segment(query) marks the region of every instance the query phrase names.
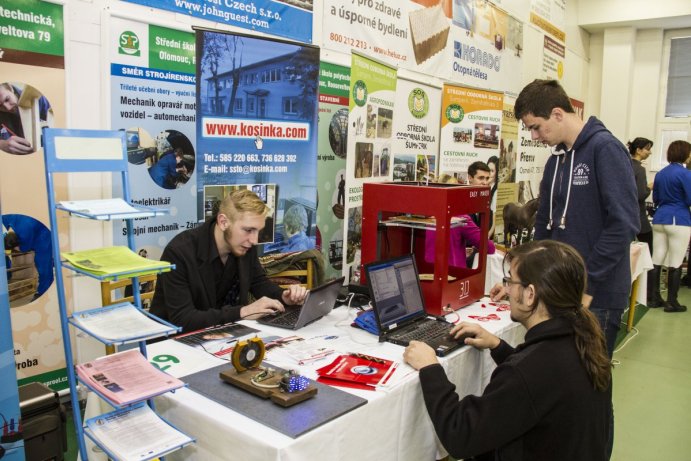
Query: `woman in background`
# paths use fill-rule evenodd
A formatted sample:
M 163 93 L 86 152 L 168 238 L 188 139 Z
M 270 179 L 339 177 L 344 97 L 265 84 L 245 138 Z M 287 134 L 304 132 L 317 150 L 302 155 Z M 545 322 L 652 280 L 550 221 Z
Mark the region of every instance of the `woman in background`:
M 667 302 L 664 308 L 665 312 L 683 312 L 687 310 L 686 306 L 680 305 L 677 299 L 681 278 L 681 267 L 691 233 L 691 213 L 688 209 L 691 205 L 691 173 L 684 165 L 689 158 L 691 151 L 691 144 L 685 141 L 678 140 L 671 143 L 667 151 L 667 159 L 670 164 L 658 172 L 655 178 L 653 188 L 653 200 L 657 208 L 653 220 L 653 237 L 654 243 L 653 264 L 658 267 L 664 265 L 668 267 L 668 291 Z
M 491 189 L 490 194 L 490 226 L 488 234 L 489 238 L 492 239 L 494 235 L 495 225 L 496 199 L 496 193 L 498 185 L 499 160 L 497 156 L 492 156 L 488 159 L 487 164 L 490 169 L 490 180 L 489 185 Z
M 652 227 L 648 219 L 646 208 L 646 199 L 650 194 L 652 184 L 648 184 L 646 170 L 642 163 L 650 156 L 653 141 L 639 136 L 627 144 L 629 152 L 631 156 L 631 161 L 637 188 L 640 220 L 640 230 L 636 240 L 647 244 L 651 255 L 653 254 L 653 236 Z M 654 266 L 653 270 L 648 272 L 647 291 L 647 303 L 648 307 L 664 307 L 664 301 L 661 297 L 659 289 L 660 272 L 661 266 Z

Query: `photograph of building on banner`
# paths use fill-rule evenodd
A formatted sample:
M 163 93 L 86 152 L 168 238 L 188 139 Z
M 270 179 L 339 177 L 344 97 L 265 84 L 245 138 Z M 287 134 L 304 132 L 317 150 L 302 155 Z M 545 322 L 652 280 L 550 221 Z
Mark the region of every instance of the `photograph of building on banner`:
M 213 207 L 234 188 L 245 187 L 255 192 L 271 209 L 259 242 L 263 253 L 274 253 L 314 249 L 316 238 L 316 204 L 317 97 L 319 64 L 319 52 L 315 47 L 240 35 L 198 30 L 196 43 L 198 74 L 197 84 L 198 168 L 198 219 L 209 219 L 214 216 Z

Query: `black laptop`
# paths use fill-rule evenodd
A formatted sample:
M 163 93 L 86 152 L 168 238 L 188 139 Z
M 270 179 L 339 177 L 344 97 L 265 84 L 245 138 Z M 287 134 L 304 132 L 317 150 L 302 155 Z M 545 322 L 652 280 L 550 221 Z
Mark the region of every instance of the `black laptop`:
M 302 306 L 287 306 L 284 313 L 273 315 L 268 315 L 258 319 L 259 323 L 272 326 L 296 330 L 309 324 L 328 314 L 335 306 L 337 297 L 344 281 L 344 277 L 339 278 L 331 281 L 309 291 Z
M 380 333 L 380 340 L 403 346 L 407 346 L 411 340 L 418 340 L 426 343 L 432 347 L 438 356 L 443 356 L 463 346 L 463 342 L 449 337 L 449 332 L 453 325 L 442 318 L 426 315 L 416 264 L 411 254 L 387 260 L 365 264 L 366 279 L 370 290 L 371 298 Z

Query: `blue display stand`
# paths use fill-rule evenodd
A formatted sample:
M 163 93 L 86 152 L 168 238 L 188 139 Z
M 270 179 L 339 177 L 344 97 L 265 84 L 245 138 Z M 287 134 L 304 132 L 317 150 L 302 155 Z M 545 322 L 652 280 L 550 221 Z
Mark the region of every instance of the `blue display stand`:
M 65 277 L 62 270 L 75 272 L 99 281 L 131 278 L 134 301 L 132 306 L 141 310 L 142 305 L 139 284 L 139 275 L 151 273 L 151 269 L 141 269 L 118 271 L 93 272 L 79 268 L 63 260 L 60 249 L 57 212 L 66 213 L 78 218 L 108 221 L 116 219 L 125 221 L 127 230 L 127 249 L 135 251 L 133 219 L 158 216 L 168 211 L 139 206 L 131 202 L 129 184 L 125 131 L 51 129 L 46 127 L 43 132 L 49 214 L 52 232 L 53 256 L 56 266 L 55 276 L 61 321 L 61 325 L 72 407 L 79 408 L 77 386 L 78 382 L 70 338 L 71 312 L 77 314 L 94 313 L 95 309 L 88 309 L 78 312 L 73 300 L 68 301 L 65 294 Z M 109 212 L 103 200 L 92 200 L 74 199 L 70 202 L 57 202 L 54 184 L 54 176 L 61 174 L 77 175 L 81 173 L 111 173 L 114 181 L 120 180 L 122 194 L 119 198 L 133 210 L 125 212 Z M 112 426 L 107 425 L 114 420 L 107 415 L 99 420 L 100 431 L 90 431 L 90 437 L 112 459 L 118 460 L 117 453 L 109 443 L 118 435 Z M 86 448 L 85 433 L 80 412 L 74 411 L 73 416 L 81 460 L 88 461 L 89 453 Z M 88 334 L 108 346 L 136 340 L 141 354 L 146 358 L 146 345 L 144 336 L 137 334 L 115 340 L 101 338 L 82 328 Z M 116 446 L 137 449 L 137 459 L 143 461 L 160 457 L 170 451 L 159 452 L 148 447 L 128 446 L 129 441 L 117 440 Z M 180 329 L 156 318 L 167 327 L 157 336 L 166 336 Z M 152 269 L 154 273 L 173 269 L 174 265 L 166 265 Z M 187 436 L 184 443 L 177 445 L 174 449 L 180 448 L 194 441 Z M 76 202 L 82 206 L 88 203 L 87 209 L 72 209 Z M 96 432 L 106 436 L 100 440 Z M 148 403 L 153 409 L 153 401 L 149 399 Z M 163 437 L 172 434 L 174 428 Z
M 21 430 L 21 416 L 18 393 L 11 324 L 5 256 L 0 259 L 0 424 L 2 428 L 0 432 L 0 459 L 11 461 L 21 461 L 25 460 L 23 438 Z

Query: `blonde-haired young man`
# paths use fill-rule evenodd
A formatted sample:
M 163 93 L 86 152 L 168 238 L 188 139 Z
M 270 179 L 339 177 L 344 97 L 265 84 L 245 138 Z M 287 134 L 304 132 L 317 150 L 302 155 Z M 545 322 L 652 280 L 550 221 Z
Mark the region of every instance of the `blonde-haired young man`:
M 185 231 L 177 236 L 166 247 L 160 259 L 176 265 L 176 269 L 159 275 L 151 307 L 151 313 L 182 327 L 184 332 L 196 330 L 245 318 L 256 318 L 284 310 L 284 305 L 302 304 L 308 291 L 303 287 L 296 284 L 285 290 L 268 279 L 258 259 L 256 247 L 259 233 L 264 227 L 268 207 L 256 194 L 248 190 L 236 190 L 224 198 L 215 217 L 195 229 Z M 250 292 L 257 301 L 249 303 Z

